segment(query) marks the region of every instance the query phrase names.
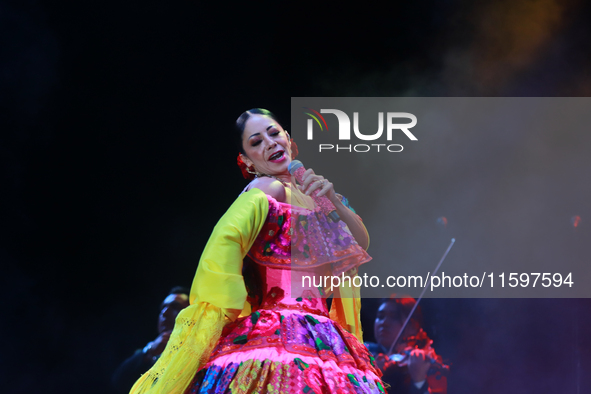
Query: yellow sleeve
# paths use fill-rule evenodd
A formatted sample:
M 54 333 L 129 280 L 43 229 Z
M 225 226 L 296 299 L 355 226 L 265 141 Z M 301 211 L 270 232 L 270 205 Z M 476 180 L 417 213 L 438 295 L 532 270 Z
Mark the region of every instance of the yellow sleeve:
M 184 393 L 199 369 L 204 366 L 218 341 L 224 325 L 230 320 L 235 320 L 245 306 L 247 294 L 242 276 L 242 262 L 264 224 L 268 213 L 268 201 L 266 195 L 258 189 L 252 189 L 239 197 L 223 216 L 215 227 L 202 254 L 193 283 L 190 296 L 191 305 L 180 312 L 176 319 L 175 326 L 165 350 L 155 365 L 136 382 L 130 394 L 144 394 Z
M 191 305 L 204 302 L 214 305 L 223 310 L 224 314 L 233 321 L 237 318 L 244 307 L 247 294 L 242 275 L 242 261 L 252 246 L 263 226 L 267 217 L 269 207 L 266 195 L 259 189 L 252 189 L 239 197 L 217 224 L 202 254 L 191 289 L 190 300 Z
M 355 336 L 363 344 L 363 335 L 360 317 L 361 302 L 360 299 L 360 288 L 353 286 L 348 286 L 348 283 L 343 283 L 335 294 L 329 315 L 332 320 L 338 323 L 349 332 Z M 345 273 L 346 276 L 350 276 L 352 279 L 357 276 L 357 268 L 355 268 Z

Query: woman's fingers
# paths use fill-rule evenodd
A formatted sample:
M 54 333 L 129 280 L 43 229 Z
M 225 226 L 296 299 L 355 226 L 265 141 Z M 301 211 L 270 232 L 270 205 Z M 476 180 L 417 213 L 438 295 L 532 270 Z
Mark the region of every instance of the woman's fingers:
M 303 184 L 298 188 L 302 191 L 307 195 L 311 195 L 315 190 L 319 190 L 318 196 L 323 196 L 329 194 L 333 191 L 333 184 L 320 175 L 316 175 L 311 168 L 305 171 L 303 177 Z
M 333 184 L 327 180 L 325 179 L 321 182 L 323 182 L 322 190 L 318 193 L 318 196 L 322 196 L 325 195 L 330 192 L 333 188 Z
M 311 168 L 305 171 L 302 177 L 303 182 L 302 186 L 302 190 L 305 190 L 317 177 Z
M 300 190 L 305 191 L 307 195 L 308 193 L 316 189 L 318 185 L 314 186 L 317 182 L 322 180 L 324 178 L 323 177 L 315 174 L 312 169 L 309 169 L 304 172 L 303 178 L 302 176 L 303 182 L 303 183 L 300 188 Z M 310 190 L 311 185 L 313 188 Z
M 312 192 L 314 192 L 314 190 L 321 188 L 324 186 L 324 180 L 320 178 L 317 178 L 310 182 L 305 192 L 306 195 L 311 195 Z
M 308 168 L 304 173 L 303 178 L 305 182 L 306 177 L 310 175 L 315 175 L 315 173 L 312 168 Z

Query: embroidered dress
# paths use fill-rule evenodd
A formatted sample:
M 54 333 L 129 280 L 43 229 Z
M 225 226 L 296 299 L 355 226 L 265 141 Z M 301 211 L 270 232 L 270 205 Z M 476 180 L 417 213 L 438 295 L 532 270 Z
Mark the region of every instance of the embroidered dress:
M 371 259 L 356 242 L 343 222 L 333 223 L 319 211 L 278 202 L 256 188 L 241 195 L 216 226 L 201 258 L 191 292 L 191 305 L 179 314 L 168 346 L 157 364 L 136 383 L 131 393 L 383 393 L 379 370 L 375 368 L 372 357 L 360 341 L 359 300 L 354 288 L 343 286 L 339 289 L 342 298 L 334 298 L 330 314 L 323 297 L 325 288 L 309 286 L 305 288 L 291 285 L 300 282 L 302 277 L 317 275 L 355 275 L 358 266 Z M 242 261 L 245 256 L 259 284 L 247 294 L 242 275 Z

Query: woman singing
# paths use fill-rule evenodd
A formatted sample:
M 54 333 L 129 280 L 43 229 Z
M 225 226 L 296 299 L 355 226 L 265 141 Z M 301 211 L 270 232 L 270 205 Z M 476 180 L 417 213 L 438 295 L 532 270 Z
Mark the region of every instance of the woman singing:
M 340 298 L 335 297 L 329 314 L 327 309 L 325 288 L 291 286 L 303 276 L 324 274 L 354 276 L 358 266 L 370 260 L 365 250 L 369 242 L 367 232 L 359 217 L 348 207 L 345 199 L 334 192 L 332 183 L 309 169 L 304 173 L 302 185 L 298 185 L 287 169 L 297 149 L 287 133 L 268 110 L 254 109 L 242 114 L 237 121 L 241 151 L 238 161 L 244 175 L 252 181 L 216 225 L 201 257 L 191 290 L 190 305 L 178 315 L 175 327 L 166 349 L 154 367 L 140 378 L 131 393 L 384 393 L 380 375 L 361 340 L 358 289 L 344 286 L 339 289 Z M 316 189 L 334 204 L 342 221 L 335 223 L 323 214 L 309 195 Z

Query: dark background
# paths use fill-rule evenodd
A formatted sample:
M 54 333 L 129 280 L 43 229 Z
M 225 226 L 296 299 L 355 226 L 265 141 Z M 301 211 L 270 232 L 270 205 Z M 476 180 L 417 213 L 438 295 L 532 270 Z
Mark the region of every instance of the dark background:
M 0 336 L 0 365 L 4 375 L 2 392 L 19 393 L 110 392 L 109 379 L 114 368 L 133 351 L 155 338 L 158 306 L 172 285 L 190 285 L 201 250 L 216 222 L 246 184 L 235 165 L 237 152 L 232 126 L 239 113 L 253 107 L 269 108 L 288 126 L 291 96 L 588 96 L 591 91 L 588 6 L 581 1 L 459 1 L 393 2 L 368 9 L 367 4 L 259 3 L 64 2 L 0 1 L 0 102 L 1 218 L 0 251 L 3 312 Z M 590 371 L 589 300 L 425 300 L 426 328 L 434 339 L 437 351 L 452 362 L 449 393 L 582 393 L 591 391 L 586 371 Z M 374 300 L 365 304 L 366 337 L 371 339 Z

